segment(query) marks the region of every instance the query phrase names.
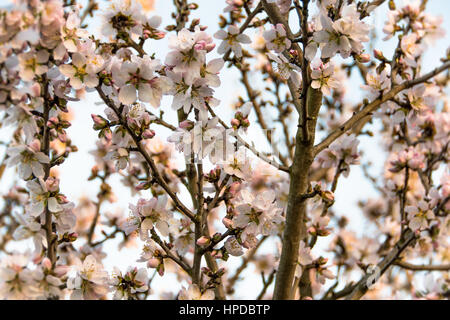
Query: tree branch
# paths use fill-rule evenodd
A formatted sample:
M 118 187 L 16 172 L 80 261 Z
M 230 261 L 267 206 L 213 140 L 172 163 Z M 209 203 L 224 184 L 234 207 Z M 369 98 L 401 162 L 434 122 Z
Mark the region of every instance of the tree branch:
M 138 152 L 143 156 L 149 165 L 153 176 L 158 183 L 166 192 L 174 202 L 176 207 L 184 214 L 188 217 L 193 221 L 196 221 L 196 218 L 192 212 L 180 201 L 176 195 L 170 188 L 167 183 L 161 175 L 154 161 L 143 147 L 141 146 L 139 138 L 136 136 L 126 123 L 126 122 L 122 121 L 122 116 L 115 106 L 114 102 L 110 100 L 102 90 L 100 84 L 96 89 L 103 101 L 114 111 L 121 121 L 121 124 L 125 127 L 135 143 L 137 147 Z
M 450 264 L 438 265 L 416 265 L 406 262 L 399 260 L 398 260 L 394 262 L 394 265 L 398 266 L 404 269 L 416 271 L 449 271 L 450 269 Z
M 391 251 L 388 254 L 376 267 L 376 275 L 372 274 L 366 274 L 356 285 L 356 286 L 349 296 L 345 299 L 350 300 L 358 300 L 369 290 L 369 286 L 372 285 L 381 278 L 381 277 L 390 266 L 394 264 L 400 255 L 413 241 L 416 237 L 414 232 L 410 229 L 407 229 Z
M 423 76 L 412 80 L 406 81 L 400 84 L 394 88 L 384 95 L 378 98 L 364 107 L 364 108 L 355 114 L 348 120 L 336 130 L 330 134 L 321 142 L 314 147 L 314 155 L 316 155 L 326 148 L 334 141 L 342 135 L 349 130 L 359 121 L 366 117 L 370 117 L 374 111 L 378 109 L 380 105 L 390 100 L 395 97 L 398 93 L 404 90 L 412 87 L 416 85 L 427 81 L 442 72 L 450 68 L 450 61 L 447 61 L 441 66 L 437 68 Z

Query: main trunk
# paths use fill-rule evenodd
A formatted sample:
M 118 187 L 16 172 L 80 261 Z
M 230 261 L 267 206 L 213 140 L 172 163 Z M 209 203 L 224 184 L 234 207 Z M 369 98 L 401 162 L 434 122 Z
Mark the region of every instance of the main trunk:
M 307 93 L 306 106 L 308 110 L 308 120 L 304 122 L 300 111 L 299 125 L 296 136 L 296 145 L 293 162 L 290 171 L 290 185 L 286 217 L 286 223 L 283 238 L 283 243 L 281 256 L 277 272 L 274 294 L 273 298 L 278 300 L 285 299 L 292 299 L 291 295 L 293 283 L 298 257 L 299 245 L 300 241 L 306 238 L 306 202 L 303 196 L 307 192 L 309 184 L 309 170 L 314 159 L 314 151 L 313 147 L 314 143 L 315 129 L 318 113 L 321 105 L 322 95 L 320 91 L 309 88 Z M 303 139 L 302 132 L 302 125 L 307 123 L 308 135 L 308 140 Z

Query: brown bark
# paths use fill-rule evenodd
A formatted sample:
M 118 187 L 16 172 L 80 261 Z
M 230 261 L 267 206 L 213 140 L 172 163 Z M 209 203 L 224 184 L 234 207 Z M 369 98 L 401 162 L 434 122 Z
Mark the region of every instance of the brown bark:
M 275 284 L 274 299 L 292 299 L 291 294 L 298 257 L 299 245 L 300 241 L 306 239 L 306 200 L 303 196 L 307 191 L 309 184 L 309 170 L 314 158 L 314 141 L 316 121 L 322 100 L 322 95 L 321 91 L 310 88 L 307 91 L 306 105 L 310 119 L 303 120 L 300 112 L 299 125 L 296 136 L 296 144 L 293 163 L 290 169 L 290 186 L 288 198 L 288 203 L 286 215 L 286 224 L 283 236 L 283 246 Z M 303 136 L 302 123 L 306 123 L 309 139 L 305 140 Z

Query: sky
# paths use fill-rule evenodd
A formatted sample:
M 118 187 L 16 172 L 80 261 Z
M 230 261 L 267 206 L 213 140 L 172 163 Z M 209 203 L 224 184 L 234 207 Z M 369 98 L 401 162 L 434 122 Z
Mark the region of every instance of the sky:
M 68 133 L 79 151 L 70 155 L 67 161 L 60 167 L 61 191 L 72 201 L 77 203 L 80 197 L 86 196 L 95 201 L 99 185 L 95 182 L 88 182 L 87 178 L 94 163 L 93 157 L 88 153 L 95 148 L 97 134 L 92 128 L 91 114 L 103 114 L 104 107 L 95 93 L 86 95 L 86 99 L 70 105 L 74 113 L 74 119 Z M 361 199 L 376 198 L 376 192 L 369 182 L 365 180 L 361 169 L 357 166 L 352 166 L 349 178 L 340 178 L 334 206 L 334 210 L 338 215 L 344 214 L 350 219 L 352 227 L 361 232 L 365 232 L 367 225 L 362 213 L 356 204 Z M 424 72 L 429 70 L 439 65 L 439 60 L 444 54 L 450 42 L 450 1 L 442 0 L 429 0 L 427 8 L 427 12 L 434 15 L 442 15 L 444 22 L 443 26 L 447 32 L 445 38 L 440 40 L 432 49 L 427 51 L 424 57 Z M 230 105 L 236 102 L 238 94 L 246 97 L 244 89 L 239 84 L 239 73 L 234 70 L 227 69 L 221 73 L 221 86 L 215 90 L 215 97 L 221 100 L 221 104 L 215 110 L 222 119 L 230 119 Z M 207 30 L 211 35 L 218 30 L 218 16 L 222 13 L 226 1 L 197 0 L 200 9 L 194 12 L 191 18 L 201 18 L 201 24 L 209 26 Z M 124 271 L 128 265 L 138 265 L 135 261 L 139 258 L 140 248 L 117 252 L 114 240 L 110 244 L 106 244 L 104 249 L 109 255 L 104 262 L 106 268 L 111 270 L 113 266 L 117 266 Z M 377 139 L 364 136 L 361 140 L 362 162 L 372 161 L 375 165 L 370 172 L 376 175 L 380 175 L 384 157 L 383 151 L 375 147 Z M 235 297 L 240 298 L 254 298 L 259 293 L 261 286 L 260 276 L 250 269 L 244 274 L 246 281 L 240 283 L 237 289 L 244 289 Z M 118 207 L 123 208 L 126 214 L 129 202 L 136 203 L 137 197 L 132 198 L 129 190 L 121 186 L 119 177 L 114 177 L 110 181 L 118 197 L 118 201 L 113 204 L 103 206 L 105 210 L 114 210 Z M 170 15 L 173 10 L 172 1 L 164 0 L 156 0 L 155 13 L 163 17 L 163 26 L 173 23 Z M 162 277 L 156 276 L 154 283 L 155 288 L 162 286 L 172 290 L 180 287 L 180 283 L 173 277 Z M 356 103 L 361 97 L 359 86 L 361 82 L 358 76 L 353 76 L 349 88 L 350 101 Z M 156 52 L 156 56 L 163 61 L 167 51 L 167 38 L 157 42 L 157 47 L 145 46 L 148 53 Z M 387 8 L 385 4 L 378 11 L 372 23 L 376 28 L 378 35 L 382 35 L 381 28 L 386 17 Z M 176 119 L 170 109 L 171 98 L 165 97 L 162 103 L 162 110 L 166 111 L 167 121 L 176 125 Z M 389 57 L 393 51 L 395 44 L 395 38 L 387 42 L 376 43 L 375 47 L 380 49 Z M 8 169 L 1 181 L 0 192 L 6 192 L 10 187 L 10 183 L 15 173 Z M 93 19 L 90 26 L 92 31 L 97 35 L 100 27 L 99 19 Z M 229 263 L 236 265 L 240 264 L 240 258 L 230 258 Z M 219 56 L 215 52 L 207 55 L 210 60 Z M 258 79 L 250 75 L 251 83 L 258 83 Z M 4 148 L 0 146 L 0 160 L 4 155 Z M 0 135 L 9 133 L 4 129 L 0 129 Z M 259 142 L 255 141 L 257 147 L 265 148 Z M 163 137 L 168 133 L 164 130 L 160 133 Z M 187 199 L 187 194 L 182 194 L 182 198 Z M 252 36 L 252 32 L 248 32 L 248 36 Z M 219 41 L 215 40 L 218 46 Z

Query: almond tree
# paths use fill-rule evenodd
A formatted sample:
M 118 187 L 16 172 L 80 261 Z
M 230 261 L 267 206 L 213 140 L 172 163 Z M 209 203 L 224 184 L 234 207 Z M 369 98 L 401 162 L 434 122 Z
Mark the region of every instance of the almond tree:
M 426 12 L 427 1 L 275 0 L 225 0 L 218 27 L 204 25 L 193 13 L 203 14 L 202 3 L 174 0 L 171 17 L 152 16 L 153 1 L 16 0 L 11 7 L 0 12 L 0 122 L 10 131 L 1 136 L 5 149 L 0 176 L 11 188 L 4 194 L 0 214 L 0 296 L 4 299 L 146 299 L 155 293 L 159 298 L 198 299 L 231 299 L 246 296 L 235 287 L 251 264 L 263 281 L 257 299 L 272 299 L 448 298 L 450 202 L 448 83 L 450 79 L 450 50 L 443 56 L 438 67 L 428 72 L 423 56 L 427 48 L 443 36 L 442 20 Z M 93 93 L 105 108 L 103 114 L 92 114 L 93 128 L 99 135 L 92 153 L 96 161 L 88 180 L 101 184 L 96 199 L 68 199 L 61 191 L 58 169 L 77 149 L 67 131 L 86 93 Z M 347 218 L 334 208 L 335 194 L 342 177 L 347 178 L 354 167 L 359 166 L 378 193 L 359 204 L 368 232 L 358 233 L 350 228 Z M 121 248 L 141 244 L 142 253 L 126 271 L 115 267 L 110 273 L 101 262 L 109 255 L 121 255 L 123 251 L 108 252 L 103 245 L 108 242 Z M 374 177 L 359 141 L 366 134 L 371 142 L 379 136 L 379 149 L 386 154 L 380 175 Z M 369 47 L 379 42 L 372 31 L 370 16 L 388 9 L 383 41 L 396 42 L 393 56 Z M 244 96 L 235 95 L 231 107 L 218 99 L 215 89 L 225 86 L 235 87 L 237 83 L 228 83 L 224 73 L 239 77 Z M 106 210 L 104 205 L 124 196 L 117 187 L 117 178 L 138 200 L 129 199 L 129 212 Z M 167 293 L 152 283 L 153 279 L 173 274 L 183 286 Z M 346 99 L 356 91 L 355 73 L 364 81 L 359 91 L 364 99 L 354 105 Z M 162 53 L 161 39 L 168 39 L 168 54 Z M 18 178 L 6 182 L 5 167 Z M 98 33 L 88 26 L 96 21 L 102 20 Z M 32 243 L 33 250 L 24 250 L 22 239 Z M 416 282 L 425 282 L 425 290 L 416 289 Z

